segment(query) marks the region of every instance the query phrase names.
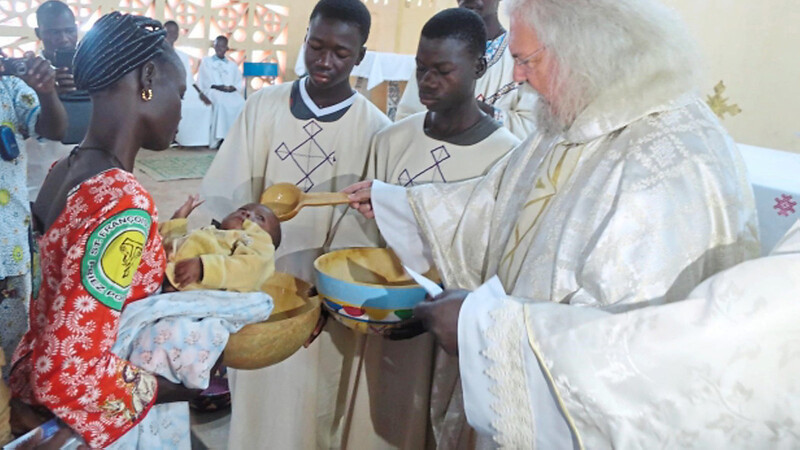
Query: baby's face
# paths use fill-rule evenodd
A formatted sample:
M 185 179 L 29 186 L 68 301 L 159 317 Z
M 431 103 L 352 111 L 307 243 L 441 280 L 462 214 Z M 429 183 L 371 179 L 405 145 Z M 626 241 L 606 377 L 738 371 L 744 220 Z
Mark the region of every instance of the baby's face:
M 275 248 L 279 246 L 281 238 L 281 233 L 280 222 L 270 209 L 263 205 L 256 203 L 250 203 L 240 207 L 235 211 L 224 218 L 221 223 L 220 228 L 226 230 L 243 229 L 243 224 L 245 220 L 249 220 L 259 226 L 265 231 L 271 235 Z

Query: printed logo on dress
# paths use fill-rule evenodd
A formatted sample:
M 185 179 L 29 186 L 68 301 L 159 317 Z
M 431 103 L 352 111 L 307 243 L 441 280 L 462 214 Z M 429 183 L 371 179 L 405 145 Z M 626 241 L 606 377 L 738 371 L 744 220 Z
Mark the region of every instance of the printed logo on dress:
M 81 266 L 82 282 L 87 291 L 105 305 L 116 310 L 122 309 L 134 276 L 138 268 L 152 221 L 147 211 L 137 209 L 128 209 L 106 220 L 92 232 L 87 241 L 85 254 Z

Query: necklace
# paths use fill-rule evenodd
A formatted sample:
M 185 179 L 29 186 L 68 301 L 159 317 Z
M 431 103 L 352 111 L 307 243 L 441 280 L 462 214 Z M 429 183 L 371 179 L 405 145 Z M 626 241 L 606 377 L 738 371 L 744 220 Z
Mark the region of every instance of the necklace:
M 95 151 L 100 152 L 111 158 L 111 161 L 114 167 L 126 170 L 123 163 L 112 153 L 102 148 L 98 147 L 86 147 L 76 146 L 70 153 L 70 158 L 68 164 L 71 163 L 71 159 L 77 154 L 79 150 L 91 150 Z

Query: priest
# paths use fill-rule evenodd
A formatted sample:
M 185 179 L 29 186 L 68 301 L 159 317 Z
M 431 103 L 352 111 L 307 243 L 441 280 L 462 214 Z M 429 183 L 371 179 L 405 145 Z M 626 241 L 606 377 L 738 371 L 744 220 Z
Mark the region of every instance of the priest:
M 518 298 L 520 302 L 561 304 L 568 308 L 616 313 L 679 301 L 708 276 L 759 254 L 754 198 L 734 142 L 694 90 L 698 66 L 693 43 L 675 12 L 654 0 L 508 0 L 511 21 L 509 50 L 516 59 L 515 80 L 527 82 L 540 93 L 538 120 L 541 133 L 532 136 L 490 169 L 486 176 L 455 184 L 432 184 L 406 189 L 377 182 L 361 182 L 348 188 L 353 204 L 367 217 L 375 216 L 382 235 L 406 264 L 420 272 L 435 263 L 447 289 L 439 300 L 419 306 L 417 318 L 395 337 L 410 337 L 429 328 L 444 348 L 455 354 L 459 344 L 451 330 L 458 328 L 459 316 L 494 298 Z M 503 342 L 495 349 L 482 348 L 480 355 L 512 365 L 515 355 L 535 356 L 514 311 L 499 309 L 470 315 L 484 324 L 484 341 Z M 452 448 L 469 443 L 474 436 L 466 425 L 460 382 L 456 382 L 444 421 L 439 447 Z M 481 412 L 515 417 L 527 391 L 525 375 L 515 372 L 492 392 L 492 410 Z M 534 446 L 534 441 L 516 439 L 524 434 L 530 437 L 535 424 L 521 416 L 491 428 L 496 435 L 511 435 L 514 439 L 497 441 L 513 448 Z M 495 380 L 510 374 L 501 367 L 487 376 Z M 507 324 L 520 332 L 505 341 Z M 536 429 L 556 425 L 536 422 Z M 426 308 L 436 308 L 435 314 L 426 314 Z

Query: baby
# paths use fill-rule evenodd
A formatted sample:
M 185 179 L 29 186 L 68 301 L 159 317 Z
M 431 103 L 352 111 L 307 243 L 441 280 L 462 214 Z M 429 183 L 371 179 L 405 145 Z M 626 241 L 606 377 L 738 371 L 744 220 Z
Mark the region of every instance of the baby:
M 187 234 L 187 216 L 202 203 L 197 195 L 192 195 L 174 214 L 172 219 L 160 225 L 159 230 L 163 238 L 168 263 L 164 285 L 164 291 L 206 289 L 245 292 L 260 291 L 263 284 L 274 272 L 274 254 L 281 241 L 280 223 L 270 209 L 258 203 L 245 204 L 224 218 L 218 226 L 203 227 Z

